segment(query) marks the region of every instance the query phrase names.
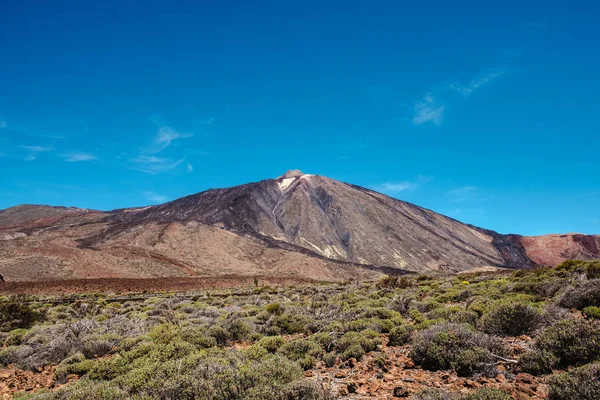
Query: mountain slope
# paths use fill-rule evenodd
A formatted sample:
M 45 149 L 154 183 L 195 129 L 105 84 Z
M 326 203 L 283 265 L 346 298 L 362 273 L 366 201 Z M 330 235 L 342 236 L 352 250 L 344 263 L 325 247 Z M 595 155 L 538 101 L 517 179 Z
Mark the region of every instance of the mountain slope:
M 565 259 L 576 257 L 589 259 L 600 257 L 600 236 L 567 235 L 530 238 L 514 235 L 505 235 L 468 225 L 434 212 L 361 187 L 319 176 L 290 171 L 281 177 L 224 189 L 213 189 L 157 206 L 120 210 L 104 213 L 87 210 L 54 208 L 14 208 L 0 212 L 0 272 L 10 279 L 33 279 L 53 277 L 132 277 L 278 274 L 324 279 L 373 276 L 383 272 L 408 270 L 417 271 L 437 270 L 458 271 L 484 266 L 528 268 L 538 264 L 554 265 Z
M 152 222 L 195 221 L 261 237 L 268 237 L 313 251 L 327 258 L 363 264 L 372 264 L 416 271 L 445 269 L 458 271 L 481 265 L 527 267 L 534 265 L 524 254 L 518 241 L 511 241 L 493 232 L 473 227 L 436 213 L 364 188 L 344 183 L 320 176 L 303 174 L 298 171 L 291 171 L 281 177 L 231 188 L 211 190 L 136 212 L 112 215 L 112 230 L 86 240 L 86 244 L 92 246 L 110 239 L 113 235 L 141 224 Z

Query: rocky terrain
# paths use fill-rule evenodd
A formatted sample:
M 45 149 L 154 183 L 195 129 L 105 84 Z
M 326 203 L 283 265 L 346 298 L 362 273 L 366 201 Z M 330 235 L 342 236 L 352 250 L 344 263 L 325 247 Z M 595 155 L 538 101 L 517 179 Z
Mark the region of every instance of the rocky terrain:
M 281 177 L 229 188 L 208 190 L 161 205 L 107 212 L 72 208 L 25 205 L 0 211 L 0 273 L 9 281 L 23 281 L 59 279 L 107 278 L 200 277 L 230 275 L 250 276 L 259 275 L 300 277 L 322 280 L 375 277 L 383 273 L 401 273 L 405 271 L 444 271 L 455 272 L 484 267 L 530 268 L 536 265 L 556 265 L 567 259 L 595 259 L 600 257 L 600 236 L 570 234 L 533 237 L 506 235 L 465 224 L 432 211 L 361 187 L 298 171 L 290 171 Z
M 148 291 L 124 293 L 95 292 L 63 295 L 51 291 L 28 296 L 0 297 L 0 398 L 30 400 L 127 399 L 270 400 L 311 399 L 315 400 L 358 399 L 467 400 L 597 400 L 600 388 L 600 261 L 567 261 L 557 267 L 441 275 L 387 276 L 377 281 L 320 283 L 247 279 L 241 287 L 226 287 L 224 280 L 214 280 L 212 289 L 182 292 Z

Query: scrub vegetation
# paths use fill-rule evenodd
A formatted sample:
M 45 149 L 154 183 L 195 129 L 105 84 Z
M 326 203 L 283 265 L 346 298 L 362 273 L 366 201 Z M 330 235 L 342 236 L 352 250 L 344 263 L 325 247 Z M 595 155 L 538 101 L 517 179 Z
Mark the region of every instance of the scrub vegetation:
M 214 290 L 196 294 L 157 293 L 117 301 L 108 294 L 87 294 L 69 298 L 47 297 L 0 297 L 0 368 L 11 371 L 30 371 L 32 376 L 51 370 L 52 383 L 30 393 L 10 393 L 19 399 L 331 399 L 347 395 L 459 400 L 510 399 L 529 391 L 529 398 L 598 400 L 600 374 L 600 262 L 569 261 L 556 268 L 463 274 L 459 276 L 436 276 L 388 277 L 376 282 L 351 282 L 296 285 L 291 287 L 260 286 L 242 290 Z

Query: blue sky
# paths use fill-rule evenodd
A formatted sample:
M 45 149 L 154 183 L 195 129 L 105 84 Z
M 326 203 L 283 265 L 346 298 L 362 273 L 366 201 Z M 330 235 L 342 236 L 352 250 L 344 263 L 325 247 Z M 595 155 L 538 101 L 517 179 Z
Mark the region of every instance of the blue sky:
M 599 2 L 505 1 L 495 5 L 488 2 L 306 1 L 209 2 L 125 1 L 4 1 L 0 8 L 0 208 L 29 203 L 108 209 L 158 203 L 210 188 L 234 185 L 281 175 L 288 169 L 299 169 L 372 188 L 464 221 L 505 233 L 535 234 L 569 232 L 600 233 L 600 78 Z

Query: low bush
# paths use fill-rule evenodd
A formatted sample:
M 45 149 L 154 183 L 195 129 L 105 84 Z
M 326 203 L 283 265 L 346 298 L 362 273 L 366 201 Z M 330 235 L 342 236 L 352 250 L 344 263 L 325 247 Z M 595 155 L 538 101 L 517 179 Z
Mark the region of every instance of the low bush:
M 218 345 L 222 346 L 226 344 L 229 337 L 227 330 L 225 330 L 222 326 L 218 325 L 214 325 L 210 327 L 210 328 L 206 330 L 205 334 L 207 337 L 214 338 L 214 339 Z
M 312 341 L 305 339 L 296 339 L 284 344 L 279 348 L 278 353 L 283 355 L 293 361 L 297 361 L 305 370 L 311 368 L 316 363 L 316 357 L 320 357 L 323 353 L 322 347 Z
M 274 400 L 333 400 L 335 397 L 322 386 L 314 382 L 302 380 L 294 382 L 287 386 L 281 395 Z
M 31 400 L 110 400 L 125 400 L 130 399 L 126 391 L 123 390 L 111 383 L 103 382 L 93 382 L 86 380 L 81 380 L 77 382 L 59 389 L 53 392 L 44 392 L 21 398 Z
M 511 400 L 514 398 L 503 391 L 496 389 L 482 388 L 474 393 L 466 395 L 460 397 L 460 400 Z
M 496 389 L 482 388 L 471 394 L 451 394 L 445 391 L 438 389 L 427 389 L 411 397 L 412 400 L 513 400 L 512 396 L 500 390 Z
M 552 352 L 544 350 L 535 349 L 522 355 L 519 360 L 519 366 L 522 371 L 534 375 L 541 375 L 551 373 L 553 368 L 558 364 L 559 360 Z
M 310 317 L 306 315 L 300 315 L 285 313 L 278 316 L 274 321 L 274 325 L 280 329 L 282 333 L 290 334 L 303 333 L 307 331 L 307 326 L 313 321 Z
M 594 319 L 600 319 L 600 307 L 592 306 L 588 306 L 582 310 L 583 313 L 586 317 Z
M 545 352 L 552 353 L 558 359 L 557 366 L 562 367 L 582 365 L 600 359 L 600 322 L 578 319 L 565 319 L 547 328 L 536 337 L 535 344 L 536 349 Z
M 573 272 L 583 274 L 589 279 L 595 279 L 600 278 L 600 261 L 596 260 L 592 261 L 578 260 L 567 260 L 555 268 L 556 271 L 563 272 Z
M 426 389 L 412 396 L 410 400 L 456 400 L 456 398 L 447 392 L 442 390 L 436 389 Z
M 475 325 L 478 318 L 478 314 L 473 311 L 469 311 L 458 307 L 441 307 L 433 310 L 428 313 L 427 316 L 428 319 L 442 319 L 448 322 L 457 323 L 466 323 L 471 325 Z
M 8 335 L 5 340 L 4 344 L 7 346 L 17 346 L 21 344 L 24 336 L 28 332 L 27 329 L 19 328 L 21 329 L 16 329 L 9 332 Z
M 252 327 L 241 319 L 235 319 L 227 326 L 228 335 L 231 340 L 246 340 L 252 331 Z
M 267 352 L 271 353 L 275 353 L 284 343 L 285 345 L 285 340 L 280 336 L 269 336 L 261 339 L 257 342 L 257 346 L 264 347 Z
M 392 276 L 388 275 L 377 282 L 376 287 L 380 289 L 397 289 L 395 288 L 404 289 L 415 285 L 415 281 L 407 277 Z
M 555 376 L 550 379 L 549 400 L 600 400 L 600 362 L 569 370 L 568 372 Z
M 435 325 L 419 333 L 413 341 L 413 347 L 410 354 L 414 361 L 425 369 L 436 370 L 454 370 L 461 376 L 467 376 L 479 373 L 487 375 L 496 375 L 495 361 L 497 355 L 503 356 L 507 354 L 507 350 L 499 339 L 472 330 L 466 325 L 448 323 Z
M 409 325 L 402 325 L 393 328 L 389 333 L 389 339 L 388 346 L 401 346 L 406 344 L 410 341 L 414 329 Z
M 346 360 L 350 358 L 354 358 L 359 361 L 365 353 L 376 350 L 380 341 L 367 331 L 363 332 L 347 332 L 335 342 L 335 351 L 339 354 L 342 360 Z
M 503 303 L 496 306 L 484 314 L 479 322 L 479 328 L 485 332 L 491 334 L 507 336 L 519 336 L 523 334 L 531 334 L 540 324 L 540 312 L 535 308 L 530 305 L 516 302 L 514 303 Z
M 41 319 L 41 314 L 29 305 L 24 303 L 22 300 L 17 298 L 12 300 L 5 301 L 0 303 L 0 332 L 8 332 L 17 329 L 25 329 L 29 328 L 37 321 Z
M 600 279 L 587 281 L 569 289 L 565 292 L 559 301 L 559 305 L 563 307 L 570 308 L 582 309 L 589 306 L 600 306 Z

